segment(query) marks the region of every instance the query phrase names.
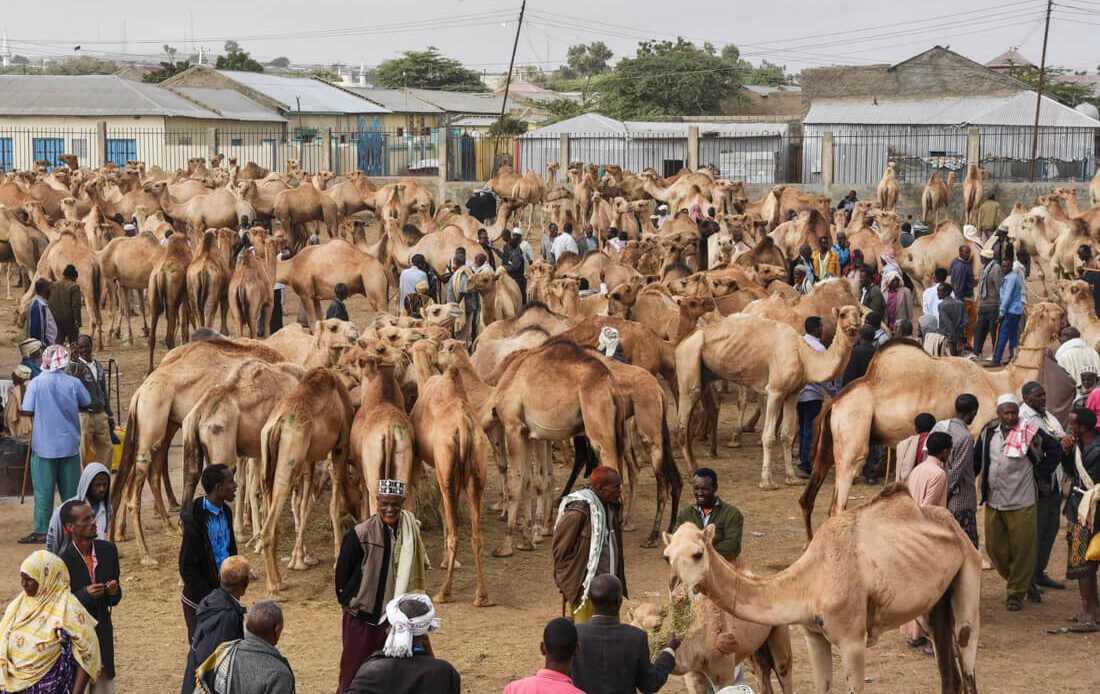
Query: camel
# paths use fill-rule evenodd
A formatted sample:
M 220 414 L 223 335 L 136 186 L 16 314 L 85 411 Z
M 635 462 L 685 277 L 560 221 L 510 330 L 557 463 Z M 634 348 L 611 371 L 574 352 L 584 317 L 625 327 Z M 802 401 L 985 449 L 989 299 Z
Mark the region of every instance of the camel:
M 755 243 L 751 250 L 740 254 L 734 261 L 736 265 L 744 267 L 751 267 L 762 264 L 786 267 L 788 262 L 783 253 L 770 236 L 764 235 L 759 241 Z
M 114 306 L 115 317 L 109 332 L 129 344 L 133 335 L 129 306 L 129 291 L 136 290 L 142 298 L 148 287 L 152 271 L 164 254 L 165 249 L 151 233 L 143 232 L 131 237 L 121 237 L 111 240 L 99 254 L 105 281 L 109 284 L 108 294 Z M 146 300 L 139 301 L 142 316 L 143 330 L 148 333 Z M 124 336 L 121 332 L 122 320 L 125 315 L 128 330 Z
M 985 173 L 977 164 L 969 163 L 962 188 L 963 192 L 963 199 L 964 219 L 966 224 L 977 225 L 977 211 L 983 200 L 983 194 L 984 190 L 983 181 Z
M 642 181 L 645 192 L 654 198 L 669 205 L 670 210 L 674 213 L 686 208 L 693 204 L 700 204 L 704 211 L 710 203 L 714 181 L 710 176 L 700 172 L 694 172 L 680 177 L 673 183 L 669 185 L 663 185 L 658 175 L 651 170 L 644 170 L 638 174 L 638 178 Z
M 36 271 L 40 260 L 50 242 L 47 236 L 35 227 L 24 224 L 14 212 L 5 206 L 0 205 L 0 250 L 7 261 L 15 261 L 22 271 L 26 272 L 28 276 Z
M 442 586 L 434 598 L 438 602 L 447 602 L 451 596 L 457 549 L 458 504 L 461 492 L 465 492 L 471 522 L 471 543 L 476 573 L 475 606 L 492 606 L 485 587 L 481 560 L 482 534 L 480 524 L 481 504 L 487 482 L 487 457 L 488 441 L 476 414 L 468 402 L 458 370 L 452 367 L 445 369 L 441 375 L 432 375 L 430 365 L 438 346 L 433 341 L 423 340 L 411 347 L 417 383 L 418 396 L 411 413 L 417 457 L 433 467 L 441 494 L 445 526 L 446 566 L 447 573 Z M 518 452 L 512 459 L 525 460 Z
M 213 326 L 216 318 L 220 314 L 220 327 L 223 334 L 228 333 L 227 316 L 229 307 L 228 294 L 228 286 L 231 274 L 229 269 L 233 249 L 238 239 L 237 233 L 230 228 L 206 229 L 198 252 L 187 269 L 187 286 L 191 317 L 199 326 Z
M 510 337 L 526 328 L 537 327 L 542 329 L 551 335 L 556 335 L 572 327 L 576 324 L 575 320 L 552 311 L 543 303 L 531 301 L 529 296 L 529 301 L 517 314 L 514 318 L 501 320 L 495 322 L 478 335 L 475 346 L 479 347 L 483 344 Z M 477 350 L 473 356 L 477 357 Z
M 260 179 L 242 179 L 233 185 L 233 189 L 237 197 L 251 205 L 255 211 L 258 219 L 271 219 L 275 217 L 275 202 L 278 195 L 289 188 L 285 179 L 277 174 L 272 174 Z M 337 201 L 338 209 L 341 201 L 345 201 L 345 192 L 342 188 L 337 191 L 330 191 L 330 195 Z
M 689 694 L 706 694 L 708 680 L 715 688 L 733 685 L 736 665 L 751 658 L 758 683 L 758 691 L 769 694 L 773 692 L 770 677 L 773 668 L 782 690 L 786 694 L 792 691 L 792 658 L 789 629 L 786 625 L 771 627 L 735 618 L 702 594 L 691 597 L 690 607 L 691 623 L 683 634 L 680 647 L 676 649 L 676 665 L 671 674 L 682 675 Z M 631 621 L 634 625 L 649 631 L 651 640 L 668 617 L 663 615 L 661 607 L 653 603 L 641 603 L 632 610 Z M 719 647 L 729 641 L 735 643 L 735 649 L 728 654 Z M 677 595 L 684 589 L 677 588 Z
M 587 317 L 575 326 L 561 334 L 581 344 L 590 347 L 597 347 L 600 332 L 605 327 L 612 327 L 618 330 L 624 357 L 628 363 L 642 368 L 655 376 L 662 376 L 676 397 L 675 387 L 676 379 L 674 346 L 666 340 L 662 340 L 653 329 L 643 323 L 612 316 L 595 315 Z
M 313 484 L 317 468 L 331 453 L 333 488 L 330 507 L 336 552 L 341 539 L 340 507 L 352 508 L 343 489 L 346 478 L 349 437 L 354 411 L 345 382 L 329 369 L 315 368 L 306 372 L 295 389 L 276 403 L 261 432 L 261 469 L 264 476 L 265 514 L 261 534 L 265 558 L 267 592 L 274 597 L 283 587 L 277 555 L 278 523 L 292 487 L 297 485 L 299 489 L 298 529 L 288 568 L 292 570 L 305 570 L 309 565 L 305 549 L 304 534 L 314 501 Z
M 962 392 L 969 392 L 979 400 L 979 410 L 971 426 L 973 434 L 994 417 L 996 398 L 1007 392 L 1017 392 L 1025 382 L 1037 379 L 1044 352 L 1061 328 L 1065 312 L 1053 303 L 1040 303 L 1025 307 L 1028 319 L 1015 359 L 1006 369 L 990 371 L 963 357 L 932 357 L 917 345 L 901 340 L 891 341 L 880 347 L 872 360 L 865 376 L 852 382 L 835 398 L 826 402 L 818 418 L 812 477 L 800 500 L 807 537 L 813 534 L 811 519 L 816 496 L 830 468 L 836 466 L 836 484 L 830 514 L 842 511 L 846 505 L 850 488 L 872 442 L 892 447 L 912 434 L 913 421 L 920 412 L 929 412 L 939 420 L 954 417 L 954 399 Z M 898 378 L 899 374 L 912 374 L 913 378 Z
M 264 238 L 262 228 L 258 233 L 249 232 L 253 239 L 253 248 L 240 254 L 237 265 L 228 281 L 227 294 L 229 309 L 237 334 L 242 337 L 248 336 L 253 338 L 265 336 L 274 304 L 274 271 L 276 263 L 271 240 Z
M 373 210 L 375 206 L 375 201 L 378 190 L 369 179 L 360 171 L 355 171 L 346 175 L 343 181 L 332 186 L 326 190 L 325 194 L 335 202 L 337 207 L 337 220 L 341 221 L 347 217 L 358 212 L 369 209 Z
M 402 236 L 401 229 L 394 220 L 385 220 L 383 232 L 389 244 L 388 249 L 389 256 L 398 270 L 403 270 L 411 266 L 411 256 L 418 254 L 423 255 L 431 268 L 441 274 L 445 272 L 458 247 L 462 247 L 466 250 L 467 258 L 471 260 L 479 253 L 483 253 L 484 249 L 475 241 L 466 236 L 458 226 L 449 225 L 437 232 L 433 232 L 423 235 L 412 247 L 407 244 Z
M 1085 342 L 1095 348 L 1100 344 L 1100 321 L 1095 312 L 1091 284 L 1081 280 L 1063 281 L 1059 282 L 1059 294 L 1065 306 L 1068 323 L 1080 331 Z
M 631 305 L 624 300 L 621 287 L 609 293 L 609 299 L 629 306 L 625 318 L 639 322 L 652 328 L 661 339 L 668 340 L 674 344 L 678 344 L 695 329 L 699 318 L 714 308 L 714 300 L 710 298 L 686 296 L 676 299 L 658 285 L 649 285 L 636 294 L 638 295 Z
M 950 171 L 945 183 L 938 169 L 929 178 L 922 195 L 922 219 L 927 223 L 937 222 L 941 212 L 946 210 L 950 203 L 952 190 L 957 179 L 956 171 Z
M 93 179 L 84 185 L 84 190 L 87 194 L 88 198 L 104 217 L 114 218 L 118 215 L 127 220 L 133 218 L 138 208 L 143 208 L 149 213 L 161 211 L 161 195 L 166 186 L 162 181 L 149 181 L 131 192 L 123 193 L 117 189 L 106 190 L 105 181 Z
M 688 428 L 692 411 L 706 386 L 713 380 L 722 379 L 766 393 L 767 399 L 762 437 L 764 451 L 760 489 L 777 489 L 771 474 L 773 448 L 778 440 L 782 445 L 787 484 L 797 484 L 791 454 L 796 424 L 796 396 L 807 383 L 820 383 L 838 377 L 846 365 L 855 333 L 862 322 L 861 311 L 852 305 L 832 309 L 831 313 L 837 324 L 836 336 L 826 352 L 817 352 L 807 345 L 799 332 L 782 323 L 753 315 L 735 314 L 695 332 L 676 348 L 678 387 L 678 434 L 690 469 L 696 469 Z
M 307 240 L 306 225 L 311 222 L 321 222 L 331 237 L 338 227 L 338 207 L 336 201 L 325 194 L 325 184 L 334 177 L 331 172 L 324 172 L 314 176 L 311 183 L 304 183 L 295 188 L 289 188 L 278 193 L 275 197 L 273 211 L 286 233 L 291 250 L 296 252 L 304 246 Z
M 471 357 L 471 362 L 476 373 L 488 383 L 495 384 L 496 380 L 494 376 L 499 368 L 509 355 L 539 346 L 552 337 L 551 333 L 539 326 L 532 326 L 518 330 L 515 334 L 497 339 L 485 340 L 481 335 L 476 342 L 476 348 Z
M 321 300 L 335 297 L 334 286 L 340 282 L 347 286 L 349 295 L 360 294 L 364 295 L 375 311 L 385 311 L 388 305 L 391 282 L 388 272 L 379 258 L 361 251 L 343 239 L 335 238 L 321 245 L 305 247 L 288 260 L 278 261 L 274 266 L 276 280 L 287 284 L 300 297 L 310 325 L 321 317 Z
M 469 280 L 469 287 L 478 293 L 481 300 L 481 320 L 483 325 L 487 326 L 498 320 L 514 318 L 521 306 L 521 297 L 518 284 L 501 267 L 495 272 L 483 272 L 474 274 Z
M 895 254 L 899 266 L 913 280 L 915 296 L 920 296 L 925 287 L 934 283 L 934 273 L 937 268 L 949 269 L 954 259 L 958 257 L 960 245 L 971 246 L 971 263 L 975 278 L 980 276 L 982 267 L 980 256 L 981 248 L 963 235 L 963 231 L 957 223 L 951 220 L 944 220 L 935 226 L 933 233 L 921 237 L 907 248 L 903 249 L 897 243 Z
M 879 208 L 885 211 L 894 211 L 899 197 L 899 189 L 896 177 L 896 165 L 894 161 L 889 162 L 877 187 L 876 192 L 876 197 Z
M 237 198 L 228 188 L 221 188 L 195 196 L 184 202 L 178 202 L 172 198 L 167 186 L 159 190 L 158 199 L 165 214 L 178 224 L 184 225 L 179 230 L 198 236 L 208 228 L 219 228 L 224 227 L 237 228 L 247 221 L 255 219 L 256 215 L 255 209 L 246 202 Z
M 190 331 L 189 327 L 190 319 L 186 281 L 187 270 L 192 260 L 192 255 L 186 238 L 178 233 L 169 238 L 163 254 L 157 261 L 150 274 L 147 290 L 147 310 L 149 317 L 150 328 L 148 341 L 149 357 L 148 373 L 153 372 L 157 324 L 162 313 L 166 316 L 166 343 L 169 349 L 175 346 L 177 320 L 181 329 L 183 341 L 188 342 Z
M 102 266 L 97 255 L 82 242 L 74 232 L 66 230 L 43 251 L 33 275 L 28 282 L 27 289 L 16 307 L 16 323 L 21 326 L 25 324 L 27 309 L 33 299 L 35 281 L 41 277 L 55 282 L 61 279 L 66 266 L 73 265 L 78 271 L 77 284 L 80 288 L 84 303 L 89 313 L 88 323 L 90 335 L 98 340 L 99 349 L 103 349 L 102 307 L 106 294 L 106 284 L 103 277 Z
M 524 473 L 529 454 L 529 440 L 561 440 L 583 433 L 587 436 L 601 463 L 622 470 L 625 435 L 625 408 L 621 392 L 608 366 L 596 355 L 566 338 L 553 338 L 539 347 L 516 354 L 505 363 L 494 394 L 481 410 L 480 419 L 484 427 L 495 414 L 503 427 L 507 448 L 509 477 L 508 488 L 507 528 L 502 544 L 493 554 L 500 557 L 513 554 L 513 537 L 519 525 L 519 510 L 521 502 L 527 499 L 527 487 L 530 481 Z M 534 549 L 525 531 L 515 547 L 524 550 Z
M 714 526 L 703 530 L 685 523 L 672 535 L 666 534 L 664 554 L 672 575 L 736 618 L 771 626 L 797 624 L 803 627 L 817 692 L 832 692 L 832 646 L 838 647 L 846 689 L 851 694 L 863 692 L 865 651 L 881 634 L 917 618 L 931 635 L 944 692 L 976 693 L 975 666 L 980 628 L 981 556 L 946 508 L 916 505 L 904 483 L 888 485 L 870 504 L 829 519 L 796 562 L 773 577 L 755 577 L 726 562 L 713 548 Z
M 328 319 L 313 323 L 312 334 L 297 323 L 287 325 L 264 340 L 264 344 L 280 352 L 288 360 L 307 368 L 326 367 L 334 365 L 345 351 L 355 346 L 359 338 L 359 332 L 354 324 L 337 319 Z
M 744 313 L 785 323 L 801 334 L 806 318 L 813 316 L 821 317 L 823 322 L 823 341 L 827 343 L 831 341 L 836 332 L 838 323 L 833 309 L 849 306 L 858 307 L 860 302 L 852 292 L 849 284 L 844 278 L 835 278 L 816 283 L 809 294 L 790 299 L 775 295 L 754 302 L 745 307 Z

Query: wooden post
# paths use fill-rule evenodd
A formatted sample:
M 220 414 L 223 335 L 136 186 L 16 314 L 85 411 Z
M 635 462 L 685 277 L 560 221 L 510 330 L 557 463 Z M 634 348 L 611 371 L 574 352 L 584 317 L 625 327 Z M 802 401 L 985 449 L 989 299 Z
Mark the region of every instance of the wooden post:
M 980 167 L 980 136 L 978 128 L 969 128 L 967 132 L 967 162 L 968 166 L 972 164 Z
M 558 181 L 559 183 L 565 180 L 565 176 L 569 166 L 570 160 L 570 137 L 568 133 L 561 133 L 559 147 L 559 160 Z
M 699 168 L 699 127 L 696 125 L 689 125 L 687 135 L 687 154 L 686 152 L 687 161 L 686 165 L 689 170 L 694 171 Z
M 440 124 L 437 128 L 437 149 L 438 171 L 440 190 L 440 200 L 445 199 L 444 190 L 449 177 L 449 126 L 446 118 L 442 118 Z
M 208 156 L 212 156 L 218 154 L 218 146 L 217 142 L 218 132 L 217 128 L 212 127 L 207 129 L 207 138 Z
M 93 160 L 98 159 L 98 165 L 102 166 L 107 164 L 106 129 L 106 121 L 98 121 L 96 124 L 96 146 L 98 151 L 97 155 L 88 156 L 89 161 L 84 163 L 89 166 Z
M 829 131 L 822 132 L 821 151 L 821 185 L 826 189 L 825 194 L 827 194 L 827 189 L 833 185 L 834 169 L 834 154 L 833 133 Z

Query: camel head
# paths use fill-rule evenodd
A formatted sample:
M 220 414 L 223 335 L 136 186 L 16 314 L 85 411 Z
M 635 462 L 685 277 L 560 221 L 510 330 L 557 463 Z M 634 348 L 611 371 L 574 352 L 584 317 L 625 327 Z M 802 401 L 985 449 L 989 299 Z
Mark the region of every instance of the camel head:
M 715 309 L 714 299 L 710 297 L 686 296 L 679 299 L 680 313 L 690 319 L 696 320 L 706 313 Z
M 224 159 L 224 155 L 220 154 L 216 154 L 209 157 L 209 162 L 212 168 L 220 168 L 222 163 Z
M 615 197 L 613 203 L 613 213 L 617 215 L 631 214 L 631 207 L 629 201 L 622 197 Z
M 694 588 L 704 581 L 709 571 L 709 549 L 712 545 L 715 526 L 709 525 L 705 530 L 701 530 L 691 523 L 684 523 L 671 536 L 668 532 L 661 533 L 665 547 L 662 554 L 670 569 L 670 586 L 681 583 L 690 588 Z
M 1067 307 L 1076 306 L 1083 309 L 1093 309 L 1093 303 L 1091 285 L 1082 280 L 1060 280 L 1058 284 L 1058 295 Z
M 491 291 L 495 285 L 498 277 L 493 273 L 487 272 L 474 274 L 469 280 L 469 285 L 476 291 L 480 293 Z
M 782 267 L 763 263 L 759 263 L 753 266 L 756 271 L 758 280 L 763 286 L 766 286 L 775 280 L 785 280 L 787 276 L 786 272 Z
M 1027 324 L 1023 334 L 1020 339 L 1020 345 L 1027 344 L 1029 338 L 1033 335 L 1037 335 L 1040 343 L 1046 345 L 1056 339 L 1065 322 L 1066 312 L 1060 307 L 1050 302 L 1041 302 L 1033 305 L 1029 304 L 1025 306 L 1025 313 L 1027 317 Z
M 464 342 L 460 340 L 451 339 L 447 339 L 440 342 L 436 360 L 440 368 L 444 370 L 455 364 L 456 357 L 456 353 L 460 352 L 464 353 L 468 357 Z
M 833 316 L 837 323 L 837 330 L 842 331 L 850 338 L 854 338 L 863 322 L 863 315 L 860 307 L 856 306 L 842 306 L 832 308 Z
M 630 307 L 635 303 L 638 294 L 645 285 L 645 279 L 639 276 L 634 276 L 625 282 L 610 289 L 608 296 L 609 300 L 624 307 Z
M 957 179 L 957 172 L 953 171 L 950 171 L 947 178 L 947 185 L 949 189 L 956 183 Z
M 328 355 L 328 363 L 335 363 L 343 350 L 356 345 L 359 337 L 359 331 L 353 323 L 336 319 L 330 319 L 316 322 L 313 327 L 314 348 Z
M 162 191 L 166 189 L 166 182 L 153 180 L 143 184 L 142 189 L 144 193 L 159 197 Z

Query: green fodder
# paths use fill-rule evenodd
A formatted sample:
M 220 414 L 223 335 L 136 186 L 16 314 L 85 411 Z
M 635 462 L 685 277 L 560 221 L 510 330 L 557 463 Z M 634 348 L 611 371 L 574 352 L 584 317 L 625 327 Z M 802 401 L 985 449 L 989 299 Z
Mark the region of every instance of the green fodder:
M 671 603 L 662 609 L 662 621 L 657 630 L 648 632 L 651 660 L 656 658 L 657 654 L 674 638 L 682 640 L 687 636 L 695 620 L 694 609 L 694 602 L 687 592 L 681 589 L 677 589 L 674 594 Z

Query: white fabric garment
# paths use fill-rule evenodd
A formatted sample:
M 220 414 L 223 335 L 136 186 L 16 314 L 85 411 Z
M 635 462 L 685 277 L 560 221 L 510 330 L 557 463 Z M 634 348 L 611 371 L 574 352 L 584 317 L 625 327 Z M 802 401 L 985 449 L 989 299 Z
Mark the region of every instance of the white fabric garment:
M 551 251 L 556 262 L 565 252 L 570 252 L 579 254 L 578 248 L 576 242 L 570 234 L 560 233 L 552 242 Z
M 925 289 L 922 295 L 922 309 L 924 314 L 938 316 L 938 308 L 940 301 L 938 294 L 939 282 Z
M 401 594 L 390 601 L 385 608 L 386 617 L 391 627 L 383 649 L 385 656 L 392 658 L 407 658 L 413 655 L 412 641 L 414 637 L 425 635 L 440 628 L 440 621 L 435 615 L 434 605 L 429 597 L 423 594 Z M 421 616 L 410 618 L 399 608 L 400 603 L 411 600 L 418 602 L 426 606 L 429 610 Z
M 1081 381 L 1080 377 L 1082 369 L 1087 366 L 1091 366 L 1096 372 L 1100 374 L 1100 356 L 1095 349 L 1088 345 L 1080 338 L 1073 338 L 1062 344 L 1058 349 L 1055 355 L 1056 363 L 1074 378 L 1077 388 L 1081 389 Z
M 588 504 L 590 512 L 590 524 L 589 555 L 581 597 L 578 602 L 577 611 L 582 608 L 588 596 L 589 590 L 598 569 L 605 534 L 609 532 L 606 513 L 603 503 L 591 488 L 583 488 L 562 498 L 555 523 L 555 530 L 567 506 L 575 501 L 583 501 Z M 613 572 L 616 565 L 614 541 L 609 541 L 610 559 L 609 565 Z

